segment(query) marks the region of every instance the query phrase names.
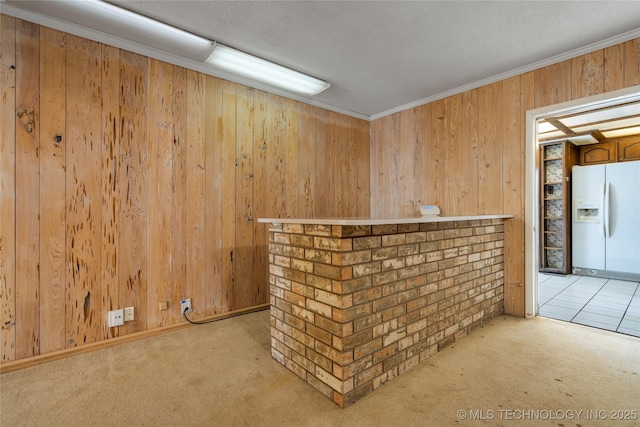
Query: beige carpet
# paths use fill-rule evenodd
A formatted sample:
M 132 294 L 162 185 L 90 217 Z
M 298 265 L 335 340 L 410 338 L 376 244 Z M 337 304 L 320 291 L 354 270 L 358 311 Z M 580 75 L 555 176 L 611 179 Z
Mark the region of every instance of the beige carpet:
M 19 426 L 399 426 L 627 426 L 638 425 L 640 406 L 640 339 L 545 319 L 527 320 L 501 316 L 346 409 L 341 409 L 270 358 L 268 311 L 263 311 L 117 346 L 1 375 L 0 423 L 2 427 Z M 611 420 L 618 415 L 636 420 Z

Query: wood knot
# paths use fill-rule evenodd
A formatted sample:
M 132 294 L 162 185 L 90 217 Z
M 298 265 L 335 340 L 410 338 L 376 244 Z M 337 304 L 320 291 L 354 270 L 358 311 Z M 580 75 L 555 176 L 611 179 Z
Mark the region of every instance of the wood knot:
M 62 142 L 62 136 L 58 134 L 54 136 L 54 140 L 57 144 L 58 143 Z
M 28 107 L 21 107 L 17 112 L 17 116 L 21 125 L 22 125 L 26 132 L 30 134 L 34 132 L 35 126 L 35 113 L 33 109 Z

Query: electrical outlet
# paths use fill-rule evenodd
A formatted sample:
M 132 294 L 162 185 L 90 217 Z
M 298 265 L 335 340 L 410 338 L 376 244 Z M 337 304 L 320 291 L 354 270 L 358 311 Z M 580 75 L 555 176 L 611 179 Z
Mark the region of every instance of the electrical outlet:
M 123 309 L 119 309 L 117 310 L 113 310 L 108 312 L 108 327 L 114 327 L 119 326 L 124 324 L 124 311 Z
M 166 301 L 164 301 L 159 303 L 159 309 L 160 311 L 167 310 L 168 308 L 168 302 Z
M 125 322 L 134 320 L 134 307 L 128 307 L 124 308 L 124 320 Z
M 181 309 L 181 313 L 183 314 L 192 312 L 191 311 L 191 300 L 192 299 L 188 298 L 180 301 Z

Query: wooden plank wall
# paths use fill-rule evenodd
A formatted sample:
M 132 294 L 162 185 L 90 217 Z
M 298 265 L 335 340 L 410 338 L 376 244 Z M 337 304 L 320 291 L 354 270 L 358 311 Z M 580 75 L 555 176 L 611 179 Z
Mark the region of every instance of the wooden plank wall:
M 456 95 L 373 121 L 371 137 L 371 216 L 399 216 L 415 214 L 421 204 L 438 204 L 444 215 L 461 215 L 503 213 L 514 214 L 515 218 L 506 222 L 505 263 L 505 312 L 524 317 L 524 221 L 525 199 L 525 114 L 528 110 L 640 84 L 640 39 L 636 39 Z
M 2 15 L 0 63 L 1 120 L 0 161 L 0 296 L 1 324 L 0 361 L 4 363 L 183 322 L 178 300 L 191 297 L 194 320 L 267 303 L 266 225 L 257 223 L 257 217 L 369 216 L 369 123 L 324 110 Z M 118 328 L 107 328 L 107 311 L 133 305 L 136 319 Z M 168 302 L 168 310 L 159 310 L 159 302 Z

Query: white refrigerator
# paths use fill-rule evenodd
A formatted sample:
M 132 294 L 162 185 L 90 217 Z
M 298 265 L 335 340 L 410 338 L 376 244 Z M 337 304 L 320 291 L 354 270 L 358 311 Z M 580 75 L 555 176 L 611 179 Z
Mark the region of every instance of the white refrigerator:
M 640 161 L 632 161 L 588 166 L 573 166 L 572 172 L 572 265 L 574 274 L 589 275 L 630 280 L 640 280 Z

